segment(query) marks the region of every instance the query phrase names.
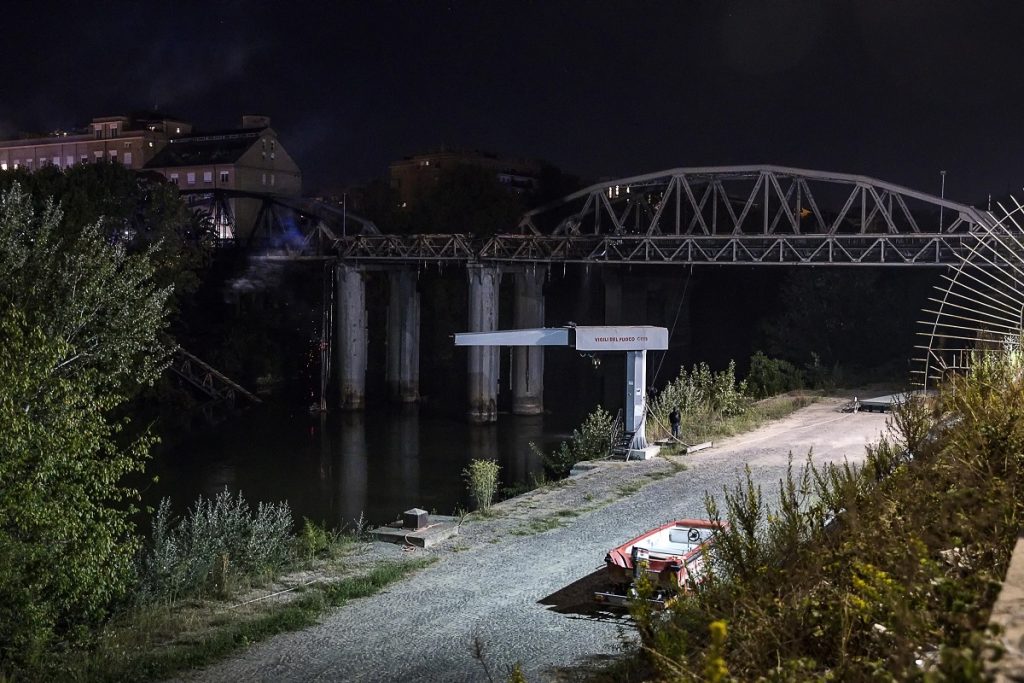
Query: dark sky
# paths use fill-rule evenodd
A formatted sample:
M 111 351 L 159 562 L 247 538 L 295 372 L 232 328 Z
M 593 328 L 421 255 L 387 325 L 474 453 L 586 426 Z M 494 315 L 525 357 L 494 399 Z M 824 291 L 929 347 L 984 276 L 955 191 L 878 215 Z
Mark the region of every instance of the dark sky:
M 0 135 L 83 125 L 92 117 L 157 106 L 207 129 L 236 126 L 242 112 L 270 114 L 285 146 L 304 169 L 307 190 L 328 189 L 382 175 L 392 159 L 443 144 L 477 147 L 512 155 L 541 157 L 585 178 L 616 177 L 680 166 L 767 163 L 867 174 L 938 194 L 941 169 L 948 170 L 946 196 L 974 203 L 1024 186 L 1024 4 L 1015 0 L 844 1 L 724 0 L 661 2 L 494 2 L 487 0 L 448 2 L 130 2 L 60 3 L 14 0 L 5 5 L 0 76 Z

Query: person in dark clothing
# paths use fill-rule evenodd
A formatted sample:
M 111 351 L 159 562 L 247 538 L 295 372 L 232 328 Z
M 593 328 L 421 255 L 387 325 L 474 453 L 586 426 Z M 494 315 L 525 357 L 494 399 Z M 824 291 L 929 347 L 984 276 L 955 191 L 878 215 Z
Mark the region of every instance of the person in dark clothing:
M 678 408 L 674 408 L 670 414 L 669 419 L 671 427 L 672 436 L 678 439 L 679 435 L 681 419 L 681 415 Z

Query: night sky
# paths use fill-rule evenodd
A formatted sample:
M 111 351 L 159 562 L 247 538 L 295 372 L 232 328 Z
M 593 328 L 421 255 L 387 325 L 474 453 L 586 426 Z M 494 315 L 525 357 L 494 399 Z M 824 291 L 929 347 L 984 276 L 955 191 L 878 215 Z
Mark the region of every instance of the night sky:
M 207 129 L 237 126 L 241 113 L 266 113 L 304 172 L 307 191 L 328 191 L 385 174 L 389 160 L 442 145 L 482 148 L 514 156 L 538 156 L 587 179 L 619 177 L 680 166 L 767 163 L 865 174 L 939 194 L 940 170 L 947 170 L 946 196 L 974 203 L 1024 187 L 1024 2 L 937 1 L 851 1 L 555 2 L 205 2 L 57 3 L 15 0 L 4 5 L 3 59 L 0 65 L 0 136 L 84 125 L 93 117 L 156 107 Z

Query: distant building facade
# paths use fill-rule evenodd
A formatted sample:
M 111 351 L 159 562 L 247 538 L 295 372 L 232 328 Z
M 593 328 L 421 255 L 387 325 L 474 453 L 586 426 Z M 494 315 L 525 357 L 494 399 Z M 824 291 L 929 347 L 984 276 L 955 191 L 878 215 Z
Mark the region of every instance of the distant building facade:
M 256 219 L 261 200 L 232 197 L 218 203 L 215 198 L 218 189 L 260 194 L 302 195 L 301 170 L 281 144 L 267 116 L 242 116 L 242 128 L 208 133 L 193 131 L 192 125 L 179 119 L 147 113 L 128 116 L 101 117 L 93 119 L 87 129 L 72 132 L 58 131 L 45 136 L 23 136 L 18 139 L 0 141 L 0 170 L 23 168 L 32 171 L 49 166 L 67 168 L 80 163 L 117 162 L 133 170 L 159 173 L 180 189 L 194 208 L 209 211 L 214 218 L 214 227 L 219 238 L 244 237 Z
M 493 172 L 497 180 L 511 192 L 517 194 L 529 192 L 536 188 L 543 164 L 537 160 L 507 157 L 478 150 L 442 149 L 437 151 L 413 155 L 392 163 L 389 168 L 391 186 L 396 192 L 400 206 L 407 206 L 437 185 L 445 169 L 460 166 L 470 166 Z

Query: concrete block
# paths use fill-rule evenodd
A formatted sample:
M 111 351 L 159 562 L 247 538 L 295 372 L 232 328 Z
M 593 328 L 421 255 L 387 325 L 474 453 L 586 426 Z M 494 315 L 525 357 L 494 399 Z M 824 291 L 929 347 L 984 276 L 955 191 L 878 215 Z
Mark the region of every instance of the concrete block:
M 429 525 L 424 528 L 417 530 L 405 529 L 400 521 L 371 530 L 370 535 L 376 540 L 405 545 L 410 545 L 421 548 L 430 548 L 453 536 L 458 534 L 458 523 L 455 517 L 447 516 L 431 516 Z

